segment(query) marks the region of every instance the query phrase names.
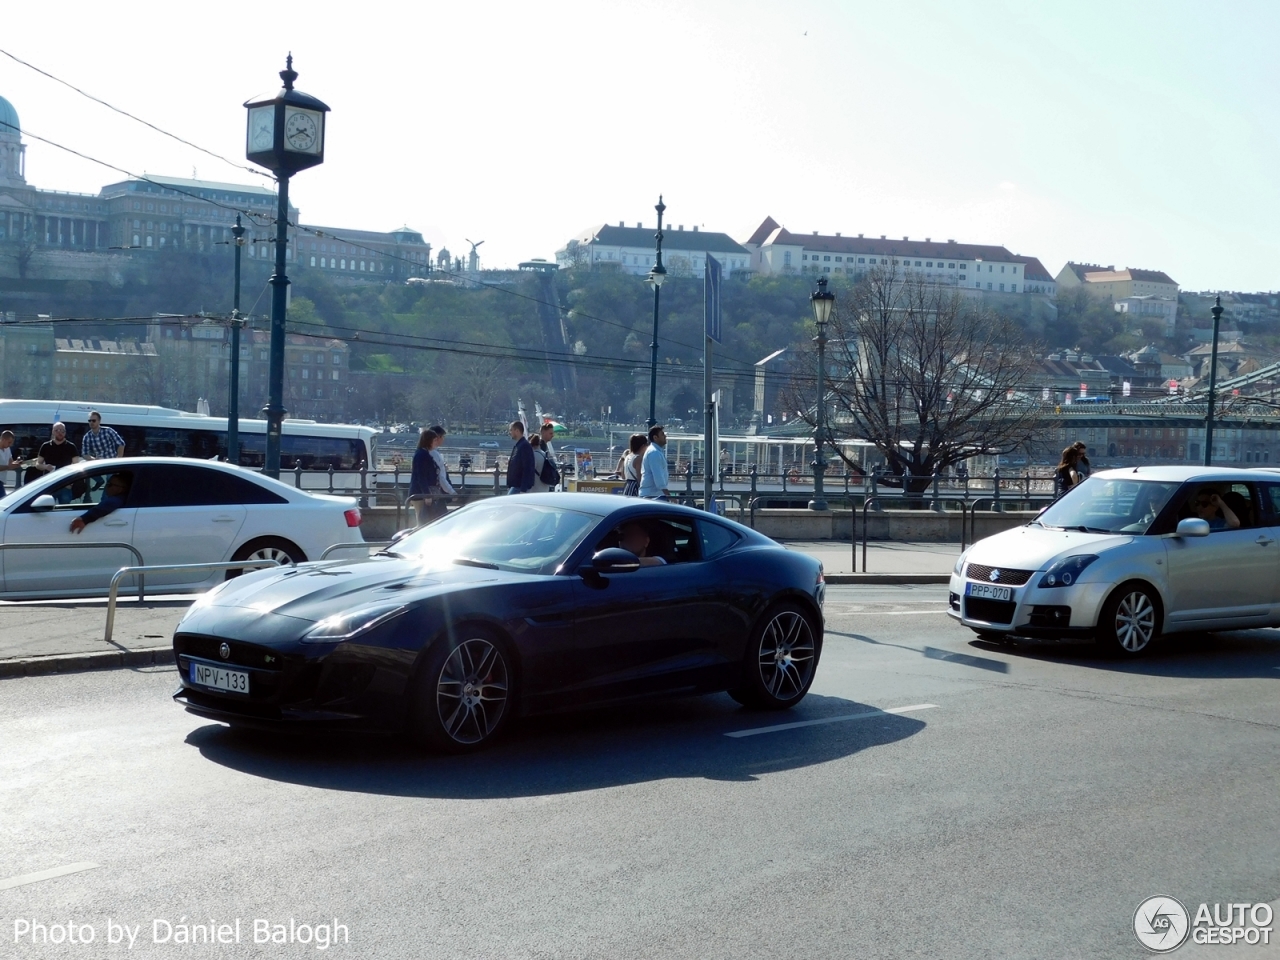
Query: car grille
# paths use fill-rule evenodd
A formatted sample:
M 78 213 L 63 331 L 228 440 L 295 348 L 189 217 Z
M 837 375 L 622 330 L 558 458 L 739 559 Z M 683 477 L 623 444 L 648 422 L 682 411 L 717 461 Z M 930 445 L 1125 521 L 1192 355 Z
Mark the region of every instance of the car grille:
M 964 601 L 966 618 L 983 621 L 990 623 L 1011 624 L 1013 619 L 1016 606 L 1015 602 L 1005 601 L 999 601 L 983 598 L 976 598 L 966 597 Z
M 1018 586 L 1027 583 L 1034 571 L 1013 569 L 1002 567 L 994 567 L 970 562 L 966 567 L 965 577 L 970 580 L 998 583 L 1004 585 Z M 999 571 L 999 579 L 992 579 L 991 575 L 993 571 Z
M 229 665 L 252 667 L 257 669 L 280 671 L 283 667 L 283 657 L 275 650 L 259 646 L 221 638 L 190 634 L 177 634 L 174 639 L 175 652 Z M 220 645 L 225 642 L 229 645 L 231 655 L 225 659 L 219 655 Z

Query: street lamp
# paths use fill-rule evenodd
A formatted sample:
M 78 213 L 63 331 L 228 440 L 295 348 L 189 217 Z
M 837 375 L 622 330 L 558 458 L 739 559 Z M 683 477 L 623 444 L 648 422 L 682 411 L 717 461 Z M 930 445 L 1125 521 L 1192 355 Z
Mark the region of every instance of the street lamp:
M 1204 466 L 1212 466 L 1213 434 L 1219 330 L 1220 318 L 1223 312 L 1219 295 L 1215 300 L 1215 305 L 1211 310 L 1213 317 L 1213 328 L 1208 396 L 1208 408 L 1206 418 L 1206 428 Z
M 666 277 L 666 271 L 662 263 L 661 249 L 663 236 L 662 229 L 662 220 L 665 207 L 660 194 L 659 202 L 655 207 L 658 219 L 658 227 L 656 235 L 656 261 L 646 280 L 654 288 L 653 332 L 651 346 L 651 375 L 649 405 L 649 414 L 647 424 L 650 429 L 657 424 L 656 415 L 656 377 L 658 353 L 658 334 L 660 289 Z
M 283 391 L 285 336 L 288 279 L 285 273 L 289 206 L 288 191 L 290 178 L 295 172 L 323 163 L 325 120 L 329 107 L 317 99 L 293 88 L 298 75 L 292 68 L 291 53 L 287 58 L 285 70 L 279 73 L 284 85 L 274 98 L 247 101 L 244 105 L 247 111 L 246 156 L 250 161 L 274 171 L 278 184 L 274 272 L 270 280 L 272 291 L 269 373 L 269 401 L 263 412 L 267 420 L 266 455 L 263 472 L 274 478 L 279 478 L 282 423 L 284 418 Z
M 240 335 L 244 322 L 240 314 L 241 280 L 241 257 L 245 239 L 246 228 L 242 225 L 241 218 L 237 213 L 235 224 L 231 229 L 234 247 L 234 296 L 231 320 L 231 360 L 228 415 L 227 456 L 228 462 L 239 465 L 240 459 L 238 432 L 239 424 L 239 403 Z
M 817 280 L 818 290 L 810 296 L 818 332 L 816 340 L 818 346 L 816 423 L 815 428 L 815 457 L 812 465 L 814 473 L 814 497 L 808 505 L 811 510 L 826 511 L 828 506 L 825 500 L 823 485 L 826 463 L 823 457 L 823 441 L 825 398 L 825 373 L 824 369 L 826 336 L 826 325 L 830 318 L 836 296 L 827 289 L 827 278 L 821 277 Z

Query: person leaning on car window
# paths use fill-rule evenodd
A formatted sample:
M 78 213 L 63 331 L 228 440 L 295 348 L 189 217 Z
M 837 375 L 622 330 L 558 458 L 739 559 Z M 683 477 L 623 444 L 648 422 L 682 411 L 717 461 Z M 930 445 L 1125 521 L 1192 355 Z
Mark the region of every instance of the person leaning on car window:
M 78 534 L 89 524 L 111 513 L 125 505 L 131 486 L 131 475 L 127 473 L 116 473 L 111 475 L 105 486 L 104 494 L 100 502 L 72 521 L 70 525 L 70 532 Z
M 1211 530 L 1239 529 L 1242 521 L 1217 492 L 1209 488 L 1202 488 L 1192 497 L 1191 506 L 1194 516 L 1207 521 Z

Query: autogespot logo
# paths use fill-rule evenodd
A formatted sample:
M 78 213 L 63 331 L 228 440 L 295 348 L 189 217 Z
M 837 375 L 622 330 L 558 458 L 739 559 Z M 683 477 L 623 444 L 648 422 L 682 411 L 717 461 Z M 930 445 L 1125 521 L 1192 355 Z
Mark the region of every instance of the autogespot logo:
M 1133 926 L 1136 937 L 1143 946 L 1156 953 L 1166 953 L 1175 950 L 1186 941 L 1189 930 L 1189 914 L 1181 902 L 1174 898 L 1160 895 L 1148 898 L 1139 905 L 1134 915 Z

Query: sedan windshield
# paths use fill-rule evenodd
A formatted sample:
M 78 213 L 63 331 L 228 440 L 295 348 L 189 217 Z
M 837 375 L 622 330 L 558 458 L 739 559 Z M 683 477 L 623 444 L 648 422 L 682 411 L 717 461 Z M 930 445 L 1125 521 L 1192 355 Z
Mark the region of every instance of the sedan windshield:
M 423 560 L 433 567 L 454 564 L 532 573 L 552 573 L 599 521 L 599 517 L 554 506 L 525 502 L 512 502 L 498 496 L 467 507 L 440 519 L 392 545 L 388 552 Z
M 1103 533 L 1145 534 L 1180 484 L 1175 482 L 1160 482 L 1135 479 L 1108 479 L 1091 476 L 1042 513 L 1035 522 L 1045 527 Z

